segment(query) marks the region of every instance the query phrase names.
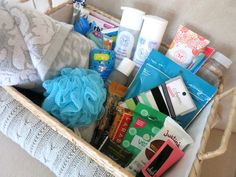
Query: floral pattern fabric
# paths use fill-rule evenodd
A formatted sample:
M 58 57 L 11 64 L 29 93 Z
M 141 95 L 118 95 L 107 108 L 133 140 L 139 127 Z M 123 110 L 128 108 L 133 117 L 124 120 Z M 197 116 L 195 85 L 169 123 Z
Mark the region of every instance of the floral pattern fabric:
M 88 67 L 89 55 L 91 48 L 95 46 L 93 43 L 84 37 L 77 33 L 72 32 L 72 26 L 67 24 L 56 21 L 49 17 L 39 12 L 30 10 L 18 5 L 14 5 L 8 2 L 0 1 L 0 80 L 0 85 L 16 85 L 27 88 L 33 88 L 41 84 L 45 80 L 57 74 L 62 67 Z

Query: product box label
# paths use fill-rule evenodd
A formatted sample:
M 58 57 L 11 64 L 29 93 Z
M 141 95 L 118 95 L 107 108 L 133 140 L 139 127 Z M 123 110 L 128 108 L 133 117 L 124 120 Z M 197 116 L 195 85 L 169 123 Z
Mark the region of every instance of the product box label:
M 146 105 L 139 103 L 134 111 L 133 118 L 131 122 L 130 126 L 121 144 L 121 145 L 129 151 L 135 156 L 132 157 L 135 157 L 147 144 L 159 131 L 162 127 L 167 116 L 164 114 Z

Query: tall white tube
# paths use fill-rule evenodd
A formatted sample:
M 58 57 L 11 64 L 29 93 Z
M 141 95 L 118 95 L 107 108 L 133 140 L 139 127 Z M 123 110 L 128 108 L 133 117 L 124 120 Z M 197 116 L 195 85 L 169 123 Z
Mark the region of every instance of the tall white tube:
M 168 21 L 162 18 L 155 16 L 148 15 L 144 17 L 144 21 L 142 29 L 139 37 L 137 47 L 134 56 L 134 62 L 136 63 L 137 67 L 141 67 L 144 62 L 148 56 L 152 49 L 158 49 L 160 45 L 168 23 Z
M 114 49 L 116 53 L 116 66 L 121 62 L 124 57 L 131 58 L 132 58 L 135 50 L 136 45 L 138 40 L 138 36 L 140 32 L 142 25 L 143 21 L 143 17 L 145 14 L 146 13 L 140 10 L 128 7 L 122 7 L 123 12 L 121 21 L 120 25 L 115 49 Z

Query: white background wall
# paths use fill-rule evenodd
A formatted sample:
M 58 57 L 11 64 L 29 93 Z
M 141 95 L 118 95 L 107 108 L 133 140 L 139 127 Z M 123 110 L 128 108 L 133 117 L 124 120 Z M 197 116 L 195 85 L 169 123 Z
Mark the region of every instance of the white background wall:
M 201 34 L 211 41 L 210 46 L 215 47 L 219 51 L 223 53 L 230 58 L 233 62 L 231 69 L 226 73 L 225 80 L 225 89 L 228 89 L 236 85 L 236 16 L 236 0 L 167 0 L 144 0 L 146 1 L 138 0 L 88 0 L 88 4 L 89 3 L 115 16 L 116 17 L 120 18 L 122 13 L 120 9 L 121 6 L 128 6 L 137 8 L 143 10 L 148 14 L 156 15 L 166 19 L 170 22 L 169 23 L 163 41 L 169 44 L 174 36 L 179 25 L 182 24 Z M 223 118 L 226 114 L 230 103 L 228 99 L 224 105 L 224 110 Z M 225 121 L 224 121 L 217 127 L 222 127 Z M 236 120 L 235 122 L 235 128 L 236 126 Z M 235 130 L 236 133 L 236 127 Z

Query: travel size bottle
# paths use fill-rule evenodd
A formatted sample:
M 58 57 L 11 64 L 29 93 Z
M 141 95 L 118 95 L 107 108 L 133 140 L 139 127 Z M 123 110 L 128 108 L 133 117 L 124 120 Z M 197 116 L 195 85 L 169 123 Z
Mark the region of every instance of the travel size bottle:
M 144 18 L 143 26 L 141 30 L 136 49 L 133 60 L 138 68 L 142 66 L 145 61 L 150 53 L 152 49 L 158 49 L 160 45 L 165 31 L 168 23 L 168 21 L 164 19 L 157 16 L 146 15 Z
M 116 65 L 117 67 L 124 57 L 131 58 L 132 58 L 137 44 L 139 33 L 141 29 L 143 21 L 143 17 L 146 13 L 140 10 L 128 7 L 123 7 L 121 8 L 123 11 L 122 18 L 121 20 L 117 38 L 115 49 L 114 49 L 116 53 Z
M 108 78 L 107 81 L 107 85 L 108 85 L 112 82 L 114 81 L 117 82 L 122 85 L 127 86 L 128 80 L 128 79 L 130 75 L 134 69 L 135 67 L 135 63 L 131 60 L 128 58 L 124 58 L 118 66 L 111 74 Z
M 198 76 L 204 79 L 216 87 L 218 87 L 220 84 L 226 70 L 229 69 L 232 63 L 232 61 L 221 53 L 219 52 L 215 52 L 215 54 L 209 59 L 208 60 L 197 73 Z

